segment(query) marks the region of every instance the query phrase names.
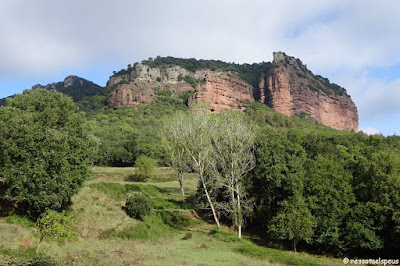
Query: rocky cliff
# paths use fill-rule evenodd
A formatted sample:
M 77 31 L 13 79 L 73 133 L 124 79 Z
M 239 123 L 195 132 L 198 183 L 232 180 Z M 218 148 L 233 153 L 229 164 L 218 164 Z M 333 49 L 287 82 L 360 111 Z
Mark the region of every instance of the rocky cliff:
M 157 92 L 161 90 L 170 90 L 174 96 L 186 91 L 195 91 L 194 87 L 184 80 L 190 80 L 195 82 L 203 80 L 206 74 L 210 72 L 210 70 L 202 70 L 194 72 L 189 71 L 179 66 L 173 65 L 174 66 L 157 67 L 153 68 L 143 64 L 135 64 L 134 68 L 129 69 L 124 73 L 111 76 L 107 84 L 108 87 L 114 87 L 107 100 L 107 106 L 111 108 L 116 108 L 125 105 L 131 105 L 136 106 L 142 103 L 151 103 L 157 96 Z
M 299 60 L 280 52 L 274 54 L 274 59 L 272 63 L 255 65 L 253 69 L 240 72 L 240 65 L 231 64 L 233 71 L 229 68 L 222 70 L 206 68 L 191 71 L 178 65 L 164 64 L 159 65 L 137 64 L 110 77 L 107 86 L 112 89 L 107 101 L 108 108 L 117 108 L 124 105 L 132 105 L 136 106 L 141 103 L 150 103 L 156 98 L 159 91 L 166 90 L 171 91 L 172 95 L 177 95 L 182 92 L 189 91 L 194 92 L 188 101 L 189 105 L 196 101 L 204 102 L 209 105 L 214 112 L 218 112 L 224 109 L 243 109 L 255 100 L 259 100 L 279 112 L 286 115 L 291 116 L 304 112 L 308 113 L 318 122 L 339 130 L 358 131 L 358 116 L 357 109 L 346 90 L 335 84 L 330 83 L 328 79 L 315 75 Z M 260 81 L 258 88 L 254 88 L 254 83 L 248 81 L 258 77 Z M 247 78 L 245 82 L 241 77 Z
M 225 109 L 243 109 L 251 103 L 254 102 L 253 93 L 253 87 L 243 81 L 235 75 L 228 73 L 208 73 L 204 79 L 204 84 L 197 86 L 196 91 L 189 100 L 189 106 L 193 101 L 206 102 L 210 107 L 212 112 L 219 112 Z
M 330 83 L 327 79 L 312 74 L 300 60 L 287 56 L 283 53 L 274 53 L 274 57 L 273 66 L 266 77 L 261 80 L 260 85 L 260 101 L 266 104 L 280 113 L 291 116 L 304 112 L 308 113 L 319 122 L 336 129 L 358 132 L 358 114 L 356 106 L 344 89 L 335 84 Z

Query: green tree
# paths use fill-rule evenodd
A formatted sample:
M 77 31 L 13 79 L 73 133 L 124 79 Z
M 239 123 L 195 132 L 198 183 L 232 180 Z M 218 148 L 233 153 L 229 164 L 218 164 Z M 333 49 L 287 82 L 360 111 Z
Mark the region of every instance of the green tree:
M 72 220 L 71 216 L 67 216 L 64 210 L 60 213 L 53 210 L 48 210 L 41 214 L 41 215 L 37 221 L 37 225 L 36 227 L 39 234 L 39 243 L 36 250 L 37 254 L 44 238 L 44 237 L 49 236 L 54 236 L 57 240 L 62 241 L 66 239 L 74 239 L 75 235 L 68 227 Z
M 17 202 L 19 210 L 35 217 L 49 207 L 49 209 L 59 210 L 69 204 L 71 197 L 78 191 L 89 174 L 94 151 L 94 139 L 89 135 L 86 120 L 81 113 L 76 113 L 76 107 L 71 98 L 58 92 L 39 89 L 35 91 L 27 91 L 8 100 L 7 107 L 0 108 L 0 197 L 4 200 Z
M 329 157 L 319 155 L 313 160 L 308 160 L 305 167 L 307 172 L 304 189 L 304 196 L 308 206 L 318 223 L 314 233 L 313 241 L 323 249 L 327 250 L 331 249 L 332 253 L 343 249 L 345 244 L 343 238 L 343 226 L 346 222 L 346 218 L 350 213 L 355 202 L 355 196 L 351 184 L 352 175 L 346 171 L 341 163 Z
M 257 137 L 256 166 L 253 171 L 251 180 L 252 186 L 250 192 L 256 199 L 257 210 L 254 219 L 263 225 L 267 226 L 272 217 L 276 215 L 279 209 L 279 203 L 295 195 L 302 195 L 303 193 L 305 172 L 304 168 L 304 164 L 306 160 L 306 154 L 303 147 L 298 143 L 289 140 L 284 133 L 277 132 L 274 128 L 267 126 L 259 131 Z
M 295 197 L 284 201 L 280 204 L 281 208 L 279 212 L 271 221 L 271 225 L 269 229 L 269 232 L 278 238 L 283 239 L 291 240 L 293 244 L 293 249 L 296 253 L 296 246 L 299 241 L 304 240 L 309 243 L 313 240 L 311 238 L 314 232 L 315 221 L 310 211 L 304 201 L 301 197 Z
M 156 164 L 155 160 L 151 158 L 144 155 L 140 155 L 135 162 L 135 165 L 136 169 L 135 174 L 145 180 L 150 178 L 156 166 Z

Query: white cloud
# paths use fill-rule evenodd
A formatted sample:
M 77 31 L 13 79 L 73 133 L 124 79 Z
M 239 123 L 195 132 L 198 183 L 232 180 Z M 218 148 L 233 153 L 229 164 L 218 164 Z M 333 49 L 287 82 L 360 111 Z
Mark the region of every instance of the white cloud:
M 360 131 L 362 131 L 367 134 L 370 135 L 381 134 L 381 133 L 377 128 L 371 127 L 363 127 L 365 128 L 361 128 Z
M 176 0 L 115 0 L 111 1 L 79 0 L 12 0 L 0 2 L 0 34 L 2 38 L 0 45 L 0 80 L 49 75 L 72 69 L 102 65 L 125 65 L 150 57 L 161 56 L 192 57 L 210 59 L 219 59 L 230 62 L 248 63 L 272 60 L 272 52 L 280 50 L 299 58 L 315 73 L 320 74 L 345 87 L 359 108 L 360 118 L 366 121 L 377 119 L 390 113 L 400 111 L 399 80 L 385 82 L 367 71 L 372 67 L 385 67 L 390 71 L 391 66 L 400 64 L 400 36 L 398 32 L 400 25 L 400 2 L 387 0 L 378 1 L 372 0 L 310 0 L 298 1 L 290 0 L 274 1 L 252 0 L 247 1 L 235 0 L 206 0 L 198 1 Z

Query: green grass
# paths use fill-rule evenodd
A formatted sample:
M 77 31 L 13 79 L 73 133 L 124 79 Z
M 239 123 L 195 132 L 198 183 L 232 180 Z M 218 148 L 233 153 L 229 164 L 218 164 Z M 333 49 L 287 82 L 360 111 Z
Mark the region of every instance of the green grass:
M 74 217 L 73 231 L 79 235 L 79 241 L 61 243 L 45 238 L 41 247 L 41 255 L 37 256 L 33 252 L 39 240 L 34 231 L 34 223 L 23 217 L 12 215 L 0 220 L 0 265 L 15 262 L 19 265 L 35 262 L 44 262 L 38 265 L 50 265 L 54 262 L 58 265 L 134 265 L 138 264 L 151 265 L 336 265 L 343 265 L 340 260 L 262 247 L 252 243 L 245 234 L 244 239 L 238 240 L 236 235 L 226 227 L 222 230 L 215 230 L 215 225 L 199 219 L 192 206 L 181 197 L 178 182 L 173 179 L 173 171 L 168 168 L 158 168 L 152 178 L 147 182 L 126 182 L 125 177 L 134 172 L 134 168 L 118 168 L 94 167 L 93 178 L 86 183 L 79 193 L 72 198 L 71 212 Z M 132 191 L 140 191 L 151 199 L 155 207 L 151 215 L 147 216 L 141 221 L 130 218 L 123 209 L 127 194 Z M 192 196 L 196 191 L 198 182 L 194 174 L 185 176 L 185 191 Z
M 12 214 L 8 216 L 3 219 L 8 223 L 13 224 L 18 224 L 22 226 L 27 228 L 34 227 L 35 227 L 36 223 L 30 220 L 26 217 L 25 216 L 21 216 L 14 214 Z
M 39 265 L 43 266 L 58 265 L 58 262 L 51 257 L 47 255 L 42 253 L 36 254 L 35 248 L 22 248 L 20 247 L 15 249 L 7 248 L 0 247 L 0 264 L 3 265 Z
M 286 265 L 297 265 L 301 266 L 312 265 L 342 265 L 343 263 L 339 260 L 337 261 L 327 258 L 312 256 L 306 253 L 297 253 L 268 248 L 258 246 L 252 243 L 246 243 L 234 248 L 234 251 L 247 256 L 267 260 L 272 263 L 278 263 Z
M 155 240 L 161 237 L 165 237 L 170 236 L 177 231 L 172 229 L 169 225 L 165 224 L 161 216 L 157 215 L 145 216 L 142 222 L 141 220 L 137 225 L 126 228 L 120 231 L 118 231 L 114 228 L 104 231 L 100 234 L 100 239 L 114 238 L 118 238 L 128 240 L 136 239 Z

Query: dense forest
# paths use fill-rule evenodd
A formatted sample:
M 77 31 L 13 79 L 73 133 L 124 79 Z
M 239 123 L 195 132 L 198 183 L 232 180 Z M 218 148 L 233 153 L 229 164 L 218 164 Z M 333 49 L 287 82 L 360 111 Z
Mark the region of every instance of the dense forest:
M 258 102 L 252 104 L 239 114 L 233 115 L 228 112 L 204 115 L 212 118 L 196 118 L 196 111 L 187 107 L 187 95 L 174 96 L 167 93 L 160 93 L 157 99 L 151 104 L 109 110 L 104 104 L 105 96 L 100 89 L 91 95 L 75 98 L 75 104 L 71 98 L 55 91 L 38 89 L 34 92 L 28 91 L 9 100 L 6 107 L 0 107 L 0 186 L 2 206 L 17 205 L 16 211 L 35 219 L 48 209 L 60 211 L 67 208 L 71 197 L 79 190 L 88 174 L 88 166 L 134 166 L 138 159 L 144 156 L 152 159 L 160 166 L 170 166 L 180 171 L 200 174 L 198 196 L 201 200 L 195 206 L 205 219 L 212 217 L 211 206 L 216 221 L 250 231 L 265 240 L 295 249 L 299 248 L 320 254 L 361 256 L 368 254 L 390 257 L 397 255 L 400 248 L 400 137 L 379 135 L 369 136 L 361 132 L 357 133 L 338 131 L 317 123 L 310 115 L 303 113 L 293 117 L 287 117 Z M 211 150 L 204 167 L 196 160 L 178 159 L 184 165 L 175 165 L 169 144 L 173 143 L 169 136 L 185 123 L 198 133 L 207 128 L 207 134 L 198 136 L 182 148 L 190 158 L 195 159 L 190 149 Z M 211 68 L 235 71 L 251 84 L 255 84 L 255 77 L 268 70 L 269 63 L 254 64 L 246 66 L 215 61 L 187 60 L 178 63 L 192 71 L 201 68 Z M 226 136 L 232 135 L 236 142 L 245 133 L 254 141 L 247 146 L 236 146 L 251 154 L 234 181 L 225 181 L 227 163 L 239 156 L 235 153 L 226 152 L 235 144 L 226 142 Z M 153 66 L 177 63 L 176 58 L 166 57 L 142 62 Z M 208 142 L 211 148 L 194 146 L 200 140 Z M 166 132 L 166 123 L 173 125 L 173 119 L 182 121 Z M 242 125 L 250 131 L 237 131 Z M 206 187 L 210 188 L 204 198 L 203 193 Z M 235 207 L 239 200 L 244 206 Z M 235 185 L 238 189 L 232 192 Z

